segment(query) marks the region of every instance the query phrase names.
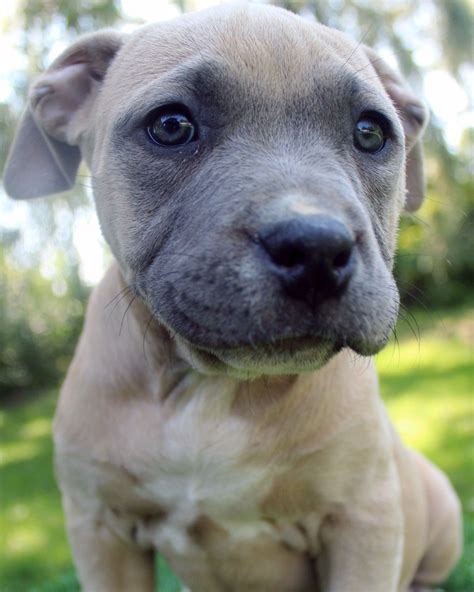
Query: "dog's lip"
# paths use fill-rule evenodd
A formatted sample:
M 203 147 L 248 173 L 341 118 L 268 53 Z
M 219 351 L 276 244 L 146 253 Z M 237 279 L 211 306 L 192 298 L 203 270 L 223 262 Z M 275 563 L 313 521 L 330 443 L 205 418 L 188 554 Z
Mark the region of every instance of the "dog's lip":
M 345 338 L 330 337 L 325 335 L 305 335 L 301 336 L 292 336 L 276 338 L 266 341 L 252 342 L 251 340 L 234 344 L 228 344 L 207 346 L 203 343 L 196 343 L 183 336 L 179 336 L 191 346 L 205 354 L 209 355 L 218 360 L 222 361 L 241 355 L 252 355 L 258 358 L 269 360 L 273 358 L 297 358 L 302 355 L 307 357 L 313 353 L 317 355 L 324 350 L 335 353 L 345 348 L 349 348 L 356 353 L 363 356 L 371 356 L 377 354 L 386 343 L 371 343 L 365 340 L 352 340 Z
M 246 352 L 252 352 L 256 354 L 271 356 L 273 354 L 296 354 L 320 349 L 323 346 L 327 347 L 329 345 L 338 349 L 339 345 L 334 340 L 326 339 L 314 335 L 312 336 L 292 336 L 276 338 L 266 341 L 253 342 L 251 340 L 230 345 L 223 345 L 222 347 L 199 345 L 193 345 L 198 348 L 218 356 Z
M 214 369 L 219 368 L 231 368 L 248 376 L 253 372 L 260 374 L 293 374 L 316 369 L 322 366 L 335 354 L 341 350 L 342 346 L 335 345 L 333 341 L 302 337 L 281 339 L 270 343 L 251 344 L 240 345 L 236 347 L 216 348 L 196 348 L 198 354 L 208 361 Z

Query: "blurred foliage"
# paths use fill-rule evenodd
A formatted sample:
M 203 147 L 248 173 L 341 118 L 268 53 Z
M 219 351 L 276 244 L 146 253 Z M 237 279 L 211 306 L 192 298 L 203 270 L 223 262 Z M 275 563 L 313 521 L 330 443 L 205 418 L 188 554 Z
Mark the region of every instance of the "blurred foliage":
M 474 25 L 473 4 L 463 0 L 435 0 L 439 10 L 441 25 L 440 33 L 445 40 L 450 42 L 443 44 L 444 54 L 447 64 L 454 73 L 458 73 L 460 67 L 466 59 L 467 54 L 470 52 L 472 58 L 473 31 Z
M 78 210 L 92 207 L 81 175 L 75 189 L 68 194 L 28 203 L 28 226 L 37 239 L 25 255 L 24 238 L 11 230 L 16 227 L 0 219 L 0 390 L 4 392 L 60 381 L 77 339 L 88 289 L 83 283 L 79 269 L 80 258 L 73 243 L 73 230 Z M 437 306 L 456 305 L 472 297 L 474 270 L 474 185 L 469 166 L 472 155 L 472 136 L 465 130 L 463 139 L 456 151 L 447 144 L 442 125 L 433 115 L 426 137 L 428 192 L 424 206 L 419 213 L 405 217 L 402 221 L 396 267 L 404 302 L 432 309 Z M 272 2 L 301 13 L 314 15 L 322 22 L 340 29 L 381 51 L 392 50 L 402 70 L 414 88 L 421 92 L 424 77 L 431 67 L 447 70 L 461 85 L 472 55 L 473 5 L 467 0 L 395 0 L 388 2 L 373 0 L 283 0 Z M 0 168 L 4 163 L 15 125 L 22 111 L 29 81 L 79 34 L 125 22 L 120 0 L 20 0 L 17 11 L 6 21 L 4 33 L 13 34 L 12 41 L 25 59 L 23 65 L 12 75 L 10 96 L 6 102 L 0 103 Z M 437 57 L 429 66 L 417 67 L 414 57 L 419 34 L 426 36 L 422 41 L 431 44 Z M 194 0 L 174 0 L 181 11 L 196 7 Z M 423 33 L 418 29 L 422 20 Z
M 40 387 L 56 382 L 59 376 L 64 376 L 81 329 L 84 311 L 84 303 L 88 290 L 81 283 L 77 268 L 57 262 L 57 269 L 63 268 L 63 278 L 60 283 L 51 282 L 43 277 L 37 269 L 30 269 L 26 272 L 20 271 L 9 263 L 5 251 L 0 251 L 0 318 L 2 322 L 2 329 L 0 333 L 0 391 L 4 394 L 31 386 Z
M 396 264 L 396 269 L 402 293 L 405 297 L 405 301 L 423 303 L 426 307 L 456 305 L 472 297 L 474 271 L 474 180 L 469 169 L 472 146 L 467 141 L 465 148 L 455 155 L 449 152 L 445 145 L 440 131 L 434 124 L 427 129 L 425 144 L 427 156 L 426 166 L 428 179 L 427 196 L 420 214 L 403 217 L 401 227 Z
M 79 273 L 79 257 L 73 242 L 74 210 L 91 207 L 81 171 L 74 191 L 45 200 L 28 203 L 29 213 L 28 222 L 38 235 L 34 245 L 25 253 L 23 238 L 17 233 L 0 228 L 0 393 L 6 395 L 28 388 L 57 383 L 64 376 L 81 331 L 85 305 L 89 291 Z M 37 73 L 45 69 L 52 58 L 50 49 L 56 42 L 64 47 L 80 34 L 114 24 L 121 18 L 120 4 L 111 0 L 82 0 L 78 2 L 70 0 L 22 0 L 16 14 L 11 16 L 9 28 L 20 32 L 17 48 L 26 57 L 25 68 L 12 79 L 11 100 L 0 104 L 0 169 L 3 169 L 16 124 L 24 107 L 28 84 Z M 50 273 L 43 273 L 45 259 Z
M 119 19 L 121 15 L 118 3 L 108 0 L 82 0 L 78 2 L 67 0 L 23 0 L 20 10 L 23 20 L 23 28 L 27 31 L 37 28 L 42 31 L 48 28 L 51 24 L 52 19 L 56 20 L 59 18 L 63 27 L 68 30 L 73 30 L 78 33 L 94 29 L 101 26 L 111 25 Z

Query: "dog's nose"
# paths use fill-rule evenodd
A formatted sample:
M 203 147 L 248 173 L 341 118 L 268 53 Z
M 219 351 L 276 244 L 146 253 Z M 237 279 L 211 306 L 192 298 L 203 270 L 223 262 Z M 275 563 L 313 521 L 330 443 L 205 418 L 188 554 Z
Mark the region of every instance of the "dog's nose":
M 292 219 L 263 228 L 258 237 L 261 245 L 268 256 L 268 263 L 272 270 L 278 277 L 287 294 L 294 298 L 314 304 L 322 299 L 340 295 L 346 287 L 355 267 L 355 256 L 354 251 L 355 241 L 353 235 L 343 223 L 333 217 L 320 215 L 318 216 Z

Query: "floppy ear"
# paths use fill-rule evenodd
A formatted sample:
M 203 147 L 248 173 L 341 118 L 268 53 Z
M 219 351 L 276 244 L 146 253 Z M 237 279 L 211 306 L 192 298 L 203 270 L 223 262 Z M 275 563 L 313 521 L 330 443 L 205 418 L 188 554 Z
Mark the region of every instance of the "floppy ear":
M 425 130 L 428 119 L 428 113 L 424 104 L 414 94 L 401 77 L 369 47 L 364 46 L 365 51 L 372 65 L 380 79 L 399 114 L 404 129 L 407 155 L 406 166 L 406 195 L 405 210 L 411 212 L 417 210 L 423 201 L 425 190 L 425 185 L 421 136 Z
M 79 144 L 94 102 L 108 68 L 122 44 L 122 36 L 114 32 L 103 31 L 82 37 L 52 63 L 50 67 L 31 87 L 26 109 L 18 128 L 5 167 L 3 181 L 7 194 L 16 199 L 25 199 L 42 196 L 67 190 L 73 186 L 81 157 Z

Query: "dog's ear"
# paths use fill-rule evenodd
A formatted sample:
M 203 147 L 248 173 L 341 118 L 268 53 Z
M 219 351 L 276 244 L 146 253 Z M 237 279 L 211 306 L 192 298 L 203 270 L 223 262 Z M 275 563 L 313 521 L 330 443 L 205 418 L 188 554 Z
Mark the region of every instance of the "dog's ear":
M 50 68 L 31 86 L 27 107 L 17 130 L 6 164 L 3 181 L 7 194 L 16 199 L 24 199 L 38 197 L 67 190 L 73 186 L 81 157 L 79 143 L 92 107 L 108 68 L 122 44 L 123 36 L 114 32 L 103 31 L 82 37 L 54 61 Z
M 428 121 L 428 113 L 424 104 L 414 94 L 403 79 L 381 58 L 369 47 L 364 46 L 365 51 L 371 63 L 399 114 L 404 129 L 407 155 L 406 170 L 406 195 L 405 210 L 411 212 L 417 210 L 423 201 L 425 190 L 425 185 L 421 137 Z

